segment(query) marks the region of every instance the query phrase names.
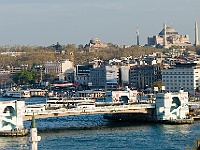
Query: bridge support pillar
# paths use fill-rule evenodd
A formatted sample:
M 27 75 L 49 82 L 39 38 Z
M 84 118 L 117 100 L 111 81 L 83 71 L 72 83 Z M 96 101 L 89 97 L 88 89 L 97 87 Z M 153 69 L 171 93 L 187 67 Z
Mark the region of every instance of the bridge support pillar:
M 23 119 L 25 108 L 25 102 L 23 101 L 19 101 L 16 100 L 12 101 L 4 101 L 0 102 L 0 132 L 5 131 L 11 131 L 22 130 L 24 128 L 23 123 Z

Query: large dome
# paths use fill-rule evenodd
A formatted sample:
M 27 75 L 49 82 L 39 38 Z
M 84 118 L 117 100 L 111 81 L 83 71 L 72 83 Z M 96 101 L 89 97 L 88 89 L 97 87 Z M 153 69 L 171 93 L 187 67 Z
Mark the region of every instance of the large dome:
M 178 32 L 174 31 L 176 30 L 171 27 L 166 27 L 166 33 L 167 35 L 178 34 Z M 158 34 L 160 35 L 164 35 L 164 29 Z

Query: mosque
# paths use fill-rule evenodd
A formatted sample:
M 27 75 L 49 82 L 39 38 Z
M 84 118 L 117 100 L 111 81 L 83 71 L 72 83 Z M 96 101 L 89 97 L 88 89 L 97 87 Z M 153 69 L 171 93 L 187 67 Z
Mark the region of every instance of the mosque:
M 88 45 L 87 43 L 85 46 L 86 49 L 88 46 L 90 53 L 93 49 L 94 50 L 101 48 L 105 48 L 109 46 L 108 45 L 100 41 L 98 38 L 95 37 L 91 39 Z
M 159 48 L 170 48 L 172 46 L 178 46 L 183 49 L 184 49 L 188 46 L 192 46 L 194 45 L 190 43 L 189 39 L 189 35 L 181 35 L 174 29 L 172 27 L 166 26 L 166 24 L 164 23 L 162 31 L 157 35 L 152 37 L 148 37 L 148 46 L 151 46 Z M 198 39 L 198 29 L 197 22 L 195 22 L 195 42 L 194 46 L 197 46 L 199 44 Z

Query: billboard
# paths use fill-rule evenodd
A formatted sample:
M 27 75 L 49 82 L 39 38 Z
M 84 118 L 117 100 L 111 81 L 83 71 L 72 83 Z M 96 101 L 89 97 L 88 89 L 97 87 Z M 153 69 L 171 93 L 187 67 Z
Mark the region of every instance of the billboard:
M 113 67 L 106 66 L 106 76 L 107 84 L 110 83 L 117 84 L 117 69 L 115 68 L 111 68 Z

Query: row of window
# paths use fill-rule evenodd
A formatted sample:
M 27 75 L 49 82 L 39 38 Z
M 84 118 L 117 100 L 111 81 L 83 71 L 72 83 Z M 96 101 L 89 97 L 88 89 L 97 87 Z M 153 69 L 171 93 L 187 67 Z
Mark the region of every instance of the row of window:
M 193 83 L 193 80 L 165 80 L 163 79 L 164 84 L 165 82 L 168 83 L 170 82 L 170 84 L 174 82 L 180 82 L 178 83 L 182 82 Z M 198 80 L 197 79 L 197 81 L 198 81 Z
M 193 76 L 162 76 L 162 78 L 193 78 Z
M 166 87 L 167 90 L 179 90 L 181 88 L 179 87 Z M 185 90 L 190 90 L 192 89 L 188 87 L 184 87 Z
M 182 74 L 193 74 L 193 72 L 162 72 L 162 74 L 179 74 L 177 75 Z M 199 72 L 194 72 L 197 73 Z
M 179 86 L 180 85 L 185 86 L 185 85 L 189 86 L 189 85 L 193 86 L 193 83 L 165 83 L 166 86 Z

